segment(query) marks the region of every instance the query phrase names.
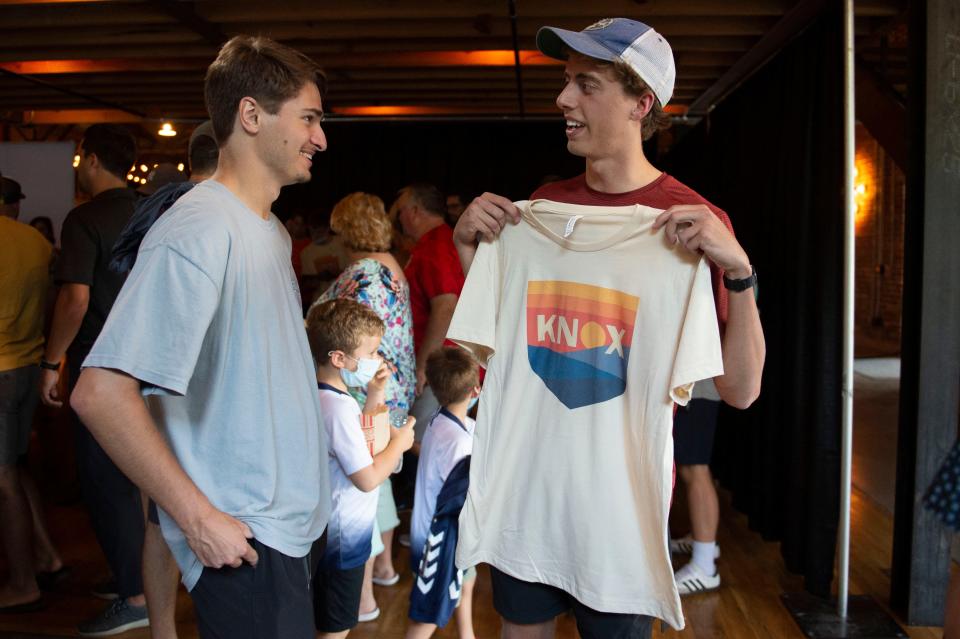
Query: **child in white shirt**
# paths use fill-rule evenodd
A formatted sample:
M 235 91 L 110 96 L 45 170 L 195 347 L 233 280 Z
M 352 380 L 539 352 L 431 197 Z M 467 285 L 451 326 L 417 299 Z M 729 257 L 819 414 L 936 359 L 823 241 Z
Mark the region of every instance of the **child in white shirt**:
M 380 454 L 372 455 L 362 429 L 360 405 L 348 392 L 348 386 L 367 387 L 367 397 L 363 413 L 372 414 L 384 404 L 384 391 L 389 372 L 377 353 L 384 328 L 381 319 L 367 307 L 348 299 L 335 299 L 312 308 L 307 317 L 307 334 L 317 366 L 317 376 L 323 420 L 328 440 L 332 497 L 332 511 L 325 535 L 325 546 L 313 580 L 315 624 L 321 638 L 338 639 L 345 637 L 358 621 L 359 602 L 365 563 L 371 552 L 371 543 L 377 505 L 377 488 L 396 467 L 402 455 L 413 443 L 413 418 L 401 428 L 391 427 L 390 442 Z

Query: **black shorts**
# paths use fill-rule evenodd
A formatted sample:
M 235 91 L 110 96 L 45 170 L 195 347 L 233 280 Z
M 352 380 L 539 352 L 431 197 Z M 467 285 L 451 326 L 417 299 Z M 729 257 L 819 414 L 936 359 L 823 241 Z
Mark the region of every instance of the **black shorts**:
M 256 567 L 245 563 L 239 568 L 204 568 L 199 580 L 191 592 L 197 617 L 200 639 L 314 639 L 315 634 L 311 617 L 310 579 L 308 557 L 296 558 L 285 555 L 254 540 L 249 540 L 259 557 Z
M 318 567 L 313 578 L 313 600 L 314 622 L 317 631 L 327 633 L 340 632 L 354 628 L 358 623 L 359 608 L 365 565 L 361 564 L 357 567 L 345 570 L 330 568 Z
M 711 460 L 718 413 L 720 402 L 706 399 L 693 399 L 685 406 L 679 406 L 675 415 L 673 432 L 674 442 L 674 461 L 679 465 L 709 465 Z
M 599 612 L 584 605 L 563 590 L 545 584 L 522 581 L 490 566 L 494 607 L 505 620 L 518 625 L 536 624 L 546 622 L 565 612 L 572 610 L 576 620 L 577 628 L 582 639 L 648 639 L 652 636 L 653 618 L 648 616 Z

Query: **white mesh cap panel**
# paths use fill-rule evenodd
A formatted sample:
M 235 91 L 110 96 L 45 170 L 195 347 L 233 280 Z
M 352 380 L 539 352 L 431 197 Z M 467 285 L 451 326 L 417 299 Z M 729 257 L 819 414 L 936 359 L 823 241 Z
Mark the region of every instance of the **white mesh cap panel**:
M 646 31 L 638 37 L 621 53 L 621 57 L 648 85 L 660 101 L 661 105 L 665 107 L 672 96 L 675 82 L 676 72 L 672 49 L 664 37 L 651 28 Z

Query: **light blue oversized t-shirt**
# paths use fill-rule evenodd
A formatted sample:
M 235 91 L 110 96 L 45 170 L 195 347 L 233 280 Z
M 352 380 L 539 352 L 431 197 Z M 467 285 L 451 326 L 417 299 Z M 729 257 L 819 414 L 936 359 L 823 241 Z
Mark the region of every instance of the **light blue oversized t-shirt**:
M 316 385 L 315 370 L 303 324 L 299 291 L 291 263 L 291 238 L 274 215 L 264 221 L 217 181 L 207 180 L 182 197 L 149 231 L 141 246 L 137 260 L 84 367 L 116 368 L 146 383 L 147 404 L 181 466 L 215 507 L 246 523 L 260 542 L 291 557 L 304 557 L 326 526 L 330 510 L 328 455 Z M 193 589 L 203 568 L 172 519 L 160 511 L 161 528 L 181 570 L 186 588 Z

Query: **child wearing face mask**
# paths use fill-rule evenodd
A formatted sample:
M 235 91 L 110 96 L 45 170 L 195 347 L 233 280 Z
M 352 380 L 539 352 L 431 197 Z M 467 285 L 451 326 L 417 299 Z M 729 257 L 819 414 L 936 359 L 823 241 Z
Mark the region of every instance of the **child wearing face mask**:
M 400 428 L 391 427 L 390 442 L 382 452 L 372 456 L 361 426 L 361 413 L 374 414 L 384 403 L 384 392 L 389 372 L 377 352 L 385 328 L 379 317 L 369 308 L 349 299 L 334 299 L 311 308 L 306 321 L 307 334 L 317 366 L 317 376 L 323 420 L 327 437 L 332 495 L 331 515 L 325 534 L 325 544 L 313 581 L 315 624 L 321 638 L 344 638 L 358 622 L 358 611 L 365 563 L 371 552 L 371 542 L 377 507 L 377 489 L 396 467 L 402 455 L 413 443 L 413 418 Z M 367 392 L 363 410 L 348 391 L 348 387 L 365 387 Z
M 409 611 L 410 622 L 405 639 L 427 639 L 439 627 L 443 627 L 455 613 L 459 639 L 474 639 L 472 620 L 472 592 L 476 573 L 474 567 L 460 571 L 455 564 L 459 514 L 465 500 L 469 481 L 469 467 L 475 421 L 466 415 L 477 401 L 480 392 L 478 364 L 465 349 L 446 346 L 431 354 L 426 363 L 426 377 L 441 407 L 425 430 L 417 470 L 414 507 L 411 519 L 411 561 L 415 572 Z

